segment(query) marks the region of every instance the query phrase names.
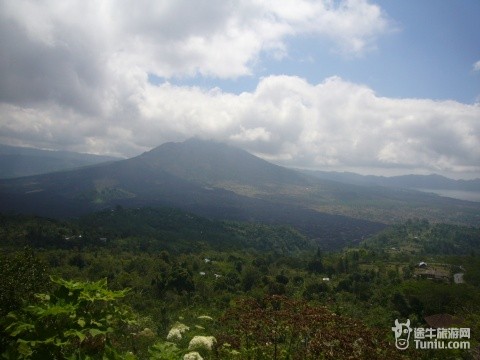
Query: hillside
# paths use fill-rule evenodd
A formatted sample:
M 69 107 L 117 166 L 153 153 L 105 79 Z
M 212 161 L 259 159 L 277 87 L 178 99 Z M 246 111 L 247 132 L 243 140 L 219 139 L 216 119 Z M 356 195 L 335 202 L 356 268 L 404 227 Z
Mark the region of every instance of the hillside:
M 437 174 L 423 175 L 407 175 L 386 177 L 384 176 L 362 175 L 349 172 L 307 171 L 303 170 L 300 172 L 322 179 L 341 182 L 349 184 L 362 185 L 375 185 L 398 188 L 409 189 L 454 190 L 469 191 L 480 192 L 480 179 L 466 180 L 454 180 Z
M 0 246 L 10 246 L 17 247 L 28 246 L 46 248 L 80 249 L 90 246 L 104 246 L 108 242 L 109 246 L 132 250 L 155 252 L 166 250 L 176 253 L 190 253 L 201 250 L 232 251 L 240 250 L 274 252 L 284 254 L 291 254 L 301 251 L 314 249 L 314 244 L 293 228 L 286 226 L 272 226 L 260 224 L 212 220 L 179 210 L 168 208 L 151 208 L 129 209 L 119 207 L 115 209 L 92 213 L 77 219 L 60 221 L 40 217 L 22 216 L 0 216 Z
M 111 161 L 119 160 L 119 158 L 63 151 L 52 151 L 29 148 L 8 146 L 0 144 L 0 178 L 4 179 L 42 174 L 58 171 L 68 170 L 81 167 Z
M 378 186 L 362 186 L 318 179 L 269 163 L 242 150 L 214 142 L 193 139 L 180 143 L 167 143 L 134 158 L 67 171 L 0 181 L 0 211 L 24 213 L 63 218 L 83 215 L 93 211 L 112 208 L 118 205 L 126 207 L 165 206 L 179 208 L 209 218 L 291 225 L 330 249 L 357 241 L 383 228 L 385 223 L 393 223 L 415 217 L 426 218 L 434 222 L 443 221 L 474 225 L 479 222 L 480 204 L 455 200 L 413 191 L 392 189 Z
M 225 189 L 243 197 L 265 200 L 269 203 L 274 203 L 283 208 L 293 206 L 318 212 L 388 223 L 393 223 L 406 220 L 412 217 L 422 217 L 434 222 L 445 221 L 454 223 L 476 225 L 480 220 L 478 216 L 480 205 L 427 193 L 420 192 L 415 189 L 428 184 L 450 184 L 451 188 L 457 185 L 469 188 L 476 186 L 476 181 L 453 180 L 437 176 L 428 177 L 410 176 L 389 178 L 369 176 L 353 176 L 358 182 L 332 178 L 319 178 L 319 171 L 314 174 L 296 171 L 272 164 L 237 148 L 220 143 L 195 139 L 191 139 L 181 143 L 166 143 L 136 158 L 151 167 L 160 168 L 182 179 L 212 190 Z
M 148 166 L 162 169 L 180 178 L 203 185 L 225 187 L 245 186 L 260 189 L 265 189 L 273 185 L 289 185 L 306 186 L 311 183 L 311 179 L 295 171 L 272 164 L 240 149 L 221 143 L 205 141 L 193 138 L 181 143 L 167 143 L 139 156 L 137 160 L 142 161 Z
M 243 151 L 220 144 L 196 141 L 186 142 L 178 145 L 166 144 L 152 151 L 131 159 L 69 171 L 0 181 L 0 211 L 23 213 L 66 218 L 121 205 L 125 207 L 163 206 L 174 207 L 212 218 L 240 221 L 261 222 L 269 224 L 284 224 L 293 226 L 328 248 L 336 248 L 350 242 L 359 241 L 364 237 L 383 228 L 384 224 L 319 212 L 301 205 L 249 196 L 219 187 L 219 183 L 228 182 L 238 188 L 248 187 L 252 190 L 267 184 L 272 188 L 282 186 L 288 187 L 305 182 L 302 176 L 293 171 L 269 164 Z M 204 168 L 197 173 L 205 180 L 190 179 L 188 175 L 195 164 Z M 258 171 L 257 180 L 245 183 L 245 178 Z M 223 165 L 231 164 L 229 171 L 221 171 Z M 182 151 L 171 152 L 172 146 Z M 188 151 L 192 152 L 192 158 L 185 155 Z M 215 152 L 223 155 L 213 156 Z M 177 168 L 172 170 L 176 163 Z
M 479 229 L 442 224 L 438 225 L 418 220 L 392 226 L 362 243 L 337 252 L 322 252 L 291 227 L 247 223 L 215 221 L 173 209 L 126 209 L 118 207 L 73 220 L 63 221 L 27 216 L 0 216 L 0 313 L 8 322 L 1 322 L 1 345 L 16 359 L 22 349 L 18 344 L 25 343 L 43 359 L 46 352 L 55 353 L 60 342 L 43 341 L 45 334 L 60 340 L 65 352 L 77 349 L 95 354 L 108 350 L 94 345 L 108 343 L 103 336 L 108 333 L 117 352 L 127 351 L 131 359 L 157 359 L 161 356 L 176 359 L 191 349 L 190 342 L 197 336 L 214 336 L 217 342 L 213 348 L 201 349 L 203 359 L 220 360 L 244 358 L 275 359 L 278 352 L 293 359 L 347 359 L 361 351 L 362 359 L 427 359 L 469 357 L 469 352 L 443 349 L 440 358 L 436 349 L 425 350 L 424 356 L 419 357 L 416 347 L 400 352 L 395 348 L 392 327 L 396 319 L 408 319 L 414 328 L 429 328 L 428 317 L 446 314 L 462 319 L 461 327 L 471 329 L 471 348 L 478 346 L 480 293 Z M 181 325 L 184 329 L 181 338 L 170 335 Z M 418 267 L 420 260 L 429 262 L 425 269 Z M 32 333 L 30 323 L 41 331 Z M 89 341 L 88 334 L 95 338 L 95 343 Z M 13 310 L 16 315 L 5 315 Z M 106 324 L 106 319 L 117 320 Z

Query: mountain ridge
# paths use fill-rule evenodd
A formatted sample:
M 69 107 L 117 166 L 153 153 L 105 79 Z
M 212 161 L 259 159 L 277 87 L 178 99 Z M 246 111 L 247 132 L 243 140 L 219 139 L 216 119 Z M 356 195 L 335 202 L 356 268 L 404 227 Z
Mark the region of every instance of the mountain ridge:
M 100 163 L 121 160 L 118 158 L 107 156 L 72 152 L 68 151 L 60 151 L 46 150 L 22 147 L 17 147 L 0 144 L 0 179 L 12 178 L 37 175 L 60 171 L 71 170 L 75 168 L 92 165 Z
M 26 213 L 54 217 L 80 216 L 89 212 L 112 208 L 118 205 L 126 207 L 163 206 L 174 207 L 211 218 L 261 222 L 272 224 L 284 223 L 296 227 L 313 238 L 340 243 L 358 240 L 372 232 L 383 228 L 386 224 L 405 220 L 412 217 L 425 217 L 433 221 L 446 221 L 470 225 L 479 223 L 480 205 L 412 191 L 389 189 L 384 187 L 351 185 L 329 180 L 318 179 L 265 161 L 243 150 L 227 145 L 205 140 L 194 139 L 179 143 L 166 143 L 134 158 L 67 171 L 0 181 L 0 211 Z
M 322 179 L 343 182 L 348 184 L 365 185 L 375 185 L 391 187 L 417 189 L 459 190 L 466 191 L 480 191 L 480 178 L 468 180 L 462 179 L 455 180 L 441 175 L 435 174 L 423 175 L 411 174 L 386 177 L 388 176 L 363 175 L 351 172 L 330 172 L 318 170 L 298 170 L 301 172 Z
M 262 186 L 266 183 L 286 183 L 294 185 L 304 185 L 309 184 L 305 177 L 293 170 L 270 163 L 245 151 L 220 142 L 201 140 L 197 138 L 192 138 L 180 143 L 169 142 L 161 145 L 136 157 L 137 158 L 159 167 L 179 177 L 208 185 L 213 185 L 217 183 L 233 181 L 255 186 Z
M 0 181 L 0 212 L 32 214 L 57 218 L 79 217 L 90 212 L 113 208 L 118 205 L 128 208 L 143 207 L 173 207 L 188 211 L 208 218 L 290 225 L 331 248 L 351 242 L 359 241 L 364 237 L 385 227 L 385 225 L 375 221 L 356 219 L 338 214 L 322 213 L 298 204 L 251 196 L 246 196 L 219 185 L 226 180 L 235 180 L 238 186 L 244 185 L 251 188 L 263 185 L 263 181 L 279 185 L 304 187 L 304 176 L 272 164 L 266 166 L 264 161 L 243 151 L 205 141 L 175 144 L 168 144 L 134 158 L 67 171 Z M 207 156 L 213 151 L 219 152 L 226 151 L 223 161 L 231 159 L 229 154 L 234 153 L 237 157 L 230 166 L 236 167 L 237 171 L 218 172 L 218 159 Z M 212 170 L 217 176 L 205 182 L 189 178 L 190 165 L 201 162 L 204 180 L 208 180 L 208 173 L 205 168 L 216 163 Z M 168 161 L 161 159 L 165 150 L 174 147 L 186 147 L 185 154 L 192 150 L 189 146 L 195 146 L 194 157 L 183 163 L 182 157 L 170 152 Z M 242 184 L 243 179 L 260 166 L 264 171 L 252 183 Z M 176 174 L 163 163 L 183 165 L 184 169 Z M 186 174 L 184 178 L 177 176 L 182 173 Z M 278 173 L 284 177 L 279 179 Z

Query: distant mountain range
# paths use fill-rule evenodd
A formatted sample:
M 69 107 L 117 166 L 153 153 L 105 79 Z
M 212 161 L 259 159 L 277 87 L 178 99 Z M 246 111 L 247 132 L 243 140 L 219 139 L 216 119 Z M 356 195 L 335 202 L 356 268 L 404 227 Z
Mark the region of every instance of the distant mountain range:
M 310 175 L 323 179 L 358 185 L 375 185 L 398 188 L 411 189 L 451 190 L 470 191 L 480 192 L 480 179 L 466 180 L 456 180 L 435 174 L 427 175 L 407 175 L 387 177 L 381 176 L 364 175 L 348 172 L 335 172 L 315 171 L 301 170 L 301 172 Z
M 261 198 L 258 194 L 275 193 L 282 188 L 305 188 L 318 180 L 285 168 L 271 164 L 242 150 L 218 143 L 192 139 L 182 143 L 168 143 L 134 158 L 67 171 L 0 181 L 0 212 L 32 214 L 53 217 L 73 217 L 121 205 L 125 207 L 165 206 L 178 208 L 211 218 L 292 225 L 310 237 L 319 240 L 328 249 L 348 242 L 357 241 L 372 233 L 382 229 L 386 226 L 378 222 L 319 212 L 298 204 Z
M 67 170 L 100 163 L 119 160 L 118 158 L 62 151 L 52 151 L 21 147 L 15 147 L 0 144 L 0 178 L 11 178 L 49 173 L 51 172 Z
M 166 143 L 150 151 L 130 159 L 99 164 L 72 170 L 0 181 L 0 212 L 26 213 L 54 217 L 72 217 L 121 205 L 125 207 L 165 206 L 178 208 L 211 218 L 292 225 L 327 248 L 332 248 L 345 243 L 359 241 L 365 236 L 384 228 L 386 223 L 398 222 L 412 217 L 424 217 L 434 221 L 446 221 L 474 225 L 479 224 L 480 204 L 456 200 L 410 190 L 401 190 L 374 185 L 362 186 L 324 179 L 272 164 L 237 148 L 216 142 L 191 139 L 181 143 Z

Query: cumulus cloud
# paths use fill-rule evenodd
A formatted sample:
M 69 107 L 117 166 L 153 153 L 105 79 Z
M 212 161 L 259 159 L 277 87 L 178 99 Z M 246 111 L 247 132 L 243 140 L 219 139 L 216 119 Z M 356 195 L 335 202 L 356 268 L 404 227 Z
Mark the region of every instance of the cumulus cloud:
M 316 85 L 296 76 L 268 76 L 259 80 L 254 91 L 234 94 L 217 89 L 172 85 L 167 79 L 174 77 L 208 76 L 218 78 L 234 78 L 252 74 L 264 53 L 279 57 L 288 54 L 287 39 L 308 34 L 329 39 L 336 51 L 358 55 L 375 46 L 376 38 L 388 27 L 388 20 L 379 7 L 365 0 L 326 1 L 286 0 L 201 1 L 194 8 L 189 1 L 75 1 L 67 3 L 53 0 L 35 1 L 0 1 L 0 76 L 0 142 L 12 144 L 131 156 L 168 141 L 178 141 L 194 136 L 228 142 L 284 165 L 324 168 L 336 168 L 425 169 L 438 172 L 447 171 L 479 173 L 480 143 L 480 107 L 449 101 L 437 102 L 429 100 L 381 98 L 369 87 L 332 77 Z M 166 81 L 157 86 L 148 81 L 150 73 Z
M 480 71 L 480 60 L 476 62 L 473 64 L 473 70 L 476 71 Z
M 5 120 L 1 122 L 0 133 L 11 138 L 27 138 L 40 143 L 48 141 L 60 145 L 72 144 L 76 150 L 91 150 L 132 155 L 167 141 L 179 141 L 194 136 L 226 142 L 239 146 L 270 160 L 286 165 L 314 168 L 324 168 L 417 169 L 439 172 L 479 173 L 480 151 L 480 107 L 451 101 L 438 101 L 415 99 L 394 99 L 379 97 L 370 88 L 333 77 L 318 84 L 311 84 L 301 78 L 289 76 L 271 76 L 261 80 L 255 90 L 238 95 L 193 87 L 183 87 L 166 84 L 156 86 L 146 83 L 132 100 L 130 106 L 136 114 L 134 120 L 127 115 L 117 114 L 115 119 L 86 118 L 72 112 L 65 112 L 58 108 L 48 108 L 43 111 L 27 110 L 10 105 L 0 108 Z
M 109 77 L 115 76 L 115 69 L 137 68 L 163 78 L 201 75 L 223 78 L 230 78 L 252 74 L 252 68 L 262 53 L 271 53 L 278 57 L 287 53 L 285 38 L 297 35 L 311 34 L 329 38 L 344 52 L 358 54 L 366 50 L 387 27 L 387 20 L 378 6 L 370 4 L 365 0 L 348 0 L 339 2 L 299 0 L 294 1 L 250 0 L 236 1 L 214 0 L 197 1 L 194 6 L 187 0 L 165 1 L 132 0 L 119 3 L 113 0 L 95 1 L 91 0 L 73 1 L 66 6 L 63 1 L 51 0 L 38 1 L 21 0 L 13 2 L 2 1 L 0 15 L 2 51 L 0 71 L 3 76 L 0 99 L 11 101 L 19 100 L 30 101 L 54 98 L 69 105 L 95 110 L 92 101 L 102 95 L 96 92 L 108 85 Z

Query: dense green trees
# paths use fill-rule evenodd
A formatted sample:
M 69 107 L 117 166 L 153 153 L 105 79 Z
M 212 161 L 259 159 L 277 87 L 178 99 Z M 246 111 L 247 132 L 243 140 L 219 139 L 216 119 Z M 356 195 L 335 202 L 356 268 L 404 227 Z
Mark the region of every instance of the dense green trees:
M 17 310 L 23 306 L 24 302 L 33 300 L 35 293 L 43 291 L 48 288 L 48 282 L 47 267 L 46 263 L 34 255 L 33 249 L 27 247 L 20 251 L 12 253 L 2 252 L 0 256 L 0 317 L 4 317 L 9 311 Z
M 61 343 L 68 343 L 57 355 L 99 356 L 116 352 L 125 357 L 128 349 L 136 358 L 149 358 L 169 349 L 186 354 L 188 344 L 178 343 L 176 351 L 164 342 L 171 327 L 182 318 L 192 320 L 205 313 L 214 317 L 208 335 L 217 336 L 217 347 L 205 357 L 213 359 L 230 359 L 237 352 L 243 356 L 284 359 L 289 354 L 330 357 L 324 350 L 330 342 L 345 344 L 345 352 L 333 352 L 337 358 L 356 351 L 358 356 L 372 356 L 371 348 L 395 349 L 385 342 L 392 337 L 390 329 L 395 318 L 410 319 L 414 325 L 423 326 L 423 316 L 444 312 L 460 316 L 474 328 L 480 312 L 480 261 L 476 255 L 457 248 L 466 245 L 478 252 L 480 241 L 476 242 L 478 229 L 413 221 L 391 227 L 383 233 L 358 245 L 336 253 L 325 252 L 310 246 L 303 250 L 305 238 L 289 228 L 272 228 L 265 225 L 214 222 L 173 211 L 115 209 L 78 222 L 61 222 L 31 217 L 1 217 L 0 240 L 0 309 L 4 318 L 9 311 L 15 311 L 15 317 L 2 324 L 2 339 L 34 341 L 36 345 L 8 345 L 13 354 L 36 354 L 44 342 L 54 336 Z M 59 317 L 48 320 L 58 328 L 65 326 L 81 333 L 61 331 L 38 340 L 26 339 L 28 327 L 19 328 L 20 321 L 25 324 L 39 322 L 37 315 L 67 301 L 58 289 L 78 286 L 86 291 L 91 281 L 104 292 L 123 294 L 123 288 L 131 288 L 127 296 L 106 301 L 98 299 L 97 305 L 111 303 L 121 309 L 126 303 L 135 315 L 127 319 L 140 318 L 148 327 L 119 321 L 111 326 L 116 332 L 98 333 L 99 338 L 110 339 L 110 345 L 100 346 L 98 354 L 87 346 L 92 323 L 77 311 L 70 321 Z M 441 267 L 451 276 L 454 272 L 465 271 L 465 284 L 417 279 L 417 263 L 424 260 Z M 308 337 L 311 341 L 302 348 L 300 339 L 286 328 L 299 315 L 293 311 L 292 304 L 298 305 L 301 314 L 326 320 L 322 326 L 313 320 L 302 320 L 317 332 L 298 331 Z M 362 330 L 376 339 L 369 343 L 355 342 Z M 144 327 L 151 329 L 150 337 L 129 339 L 132 334 L 142 333 Z M 252 326 L 258 336 L 247 339 L 241 330 Z M 56 280 L 52 289 L 48 274 L 70 280 Z M 44 234 L 39 243 L 29 238 L 32 234 Z M 447 247 L 440 246 L 430 253 L 428 249 L 437 244 L 448 243 Z M 451 251 L 452 245 L 457 255 L 437 254 L 442 251 Z M 351 333 L 346 323 L 358 324 Z M 127 344 L 129 340 L 142 345 L 135 348 Z M 278 311 L 273 298 L 281 299 Z M 27 310 L 29 305 L 38 310 L 35 314 Z M 277 321 L 278 329 L 270 322 L 270 318 Z M 130 335 L 119 335 L 127 328 Z M 25 243 L 34 246 L 23 250 Z M 49 294 L 40 296 L 35 298 L 34 293 Z M 79 296 L 73 302 L 82 302 Z M 269 330 L 277 332 L 274 338 Z
M 34 255 L 34 251 L 30 248 L 25 248 L 15 252 L 2 251 L 0 254 L 0 319 L 4 319 L 10 311 L 15 311 L 21 309 L 25 304 L 34 300 L 36 293 L 47 290 L 49 286 L 46 263 Z M 0 329 L 0 354 L 6 348 L 6 335 L 4 325 Z

